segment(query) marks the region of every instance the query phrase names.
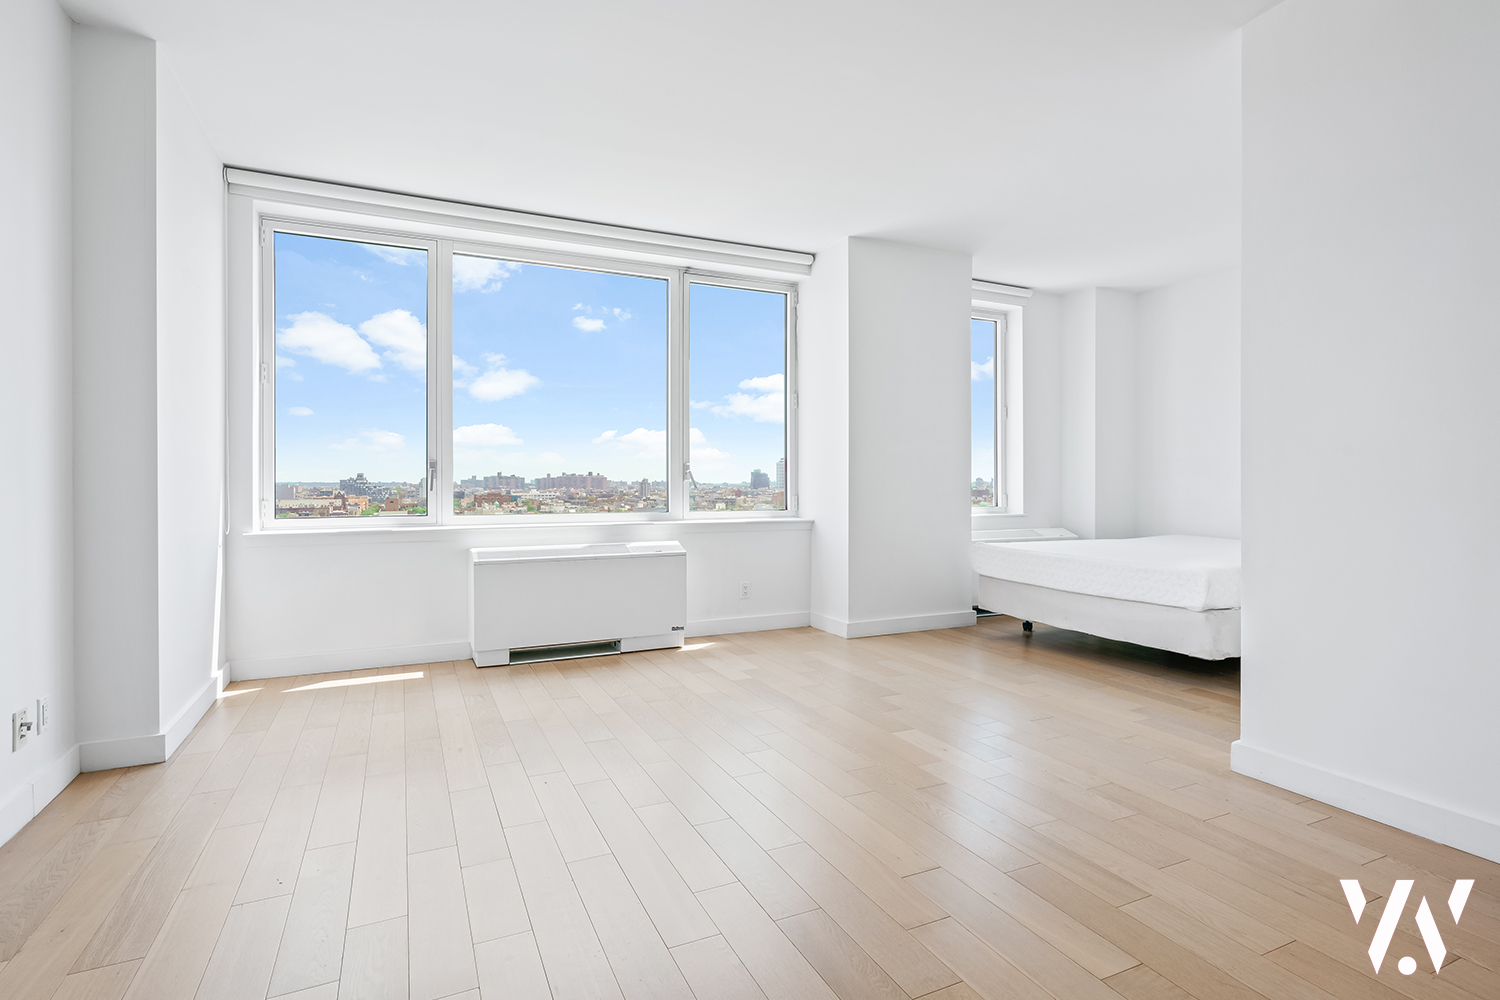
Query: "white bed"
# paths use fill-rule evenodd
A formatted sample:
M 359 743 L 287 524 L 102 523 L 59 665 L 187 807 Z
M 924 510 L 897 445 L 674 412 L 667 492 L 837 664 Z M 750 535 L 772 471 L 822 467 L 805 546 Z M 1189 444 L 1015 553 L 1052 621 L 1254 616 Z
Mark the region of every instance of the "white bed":
M 1240 656 L 1240 544 L 1238 540 L 1179 535 L 1125 539 L 1086 539 L 1027 542 L 973 542 L 972 564 L 979 577 L 979 606 L 985 610 L 1108 638 L 1174 651 L 1206 660 Z

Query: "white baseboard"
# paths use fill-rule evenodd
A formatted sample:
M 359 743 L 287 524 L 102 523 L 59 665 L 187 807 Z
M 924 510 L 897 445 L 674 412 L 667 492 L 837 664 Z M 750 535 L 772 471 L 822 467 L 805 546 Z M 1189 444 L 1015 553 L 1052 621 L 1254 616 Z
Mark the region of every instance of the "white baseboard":
M 18 832 L 80 773 L 80 747 L 75 744 L 52 762 L 44 766 L 12 792 L 0 805 L 0 845 L 8 841 Z
M 810 624 L 819 629 L 844 638 L 856 638 L 919 631 L 971 626 L 975 624 L 976 616 L 972 610 L 895 618 L 877 619 L 847 622 L 826 615 L 810 614 Z
M 465 639 L 451 641 L 404 646 L 387 646 L 276 657 L 237 659 L 229 662 L 229 677 L 235 681 L 437 662 L 466 659 L 470 658 L 470 643 Z
M 748 632 L 804 627 L 810 625 L 810 615 L 805 612 L 795 613 L 745 616 L 694 621 L 689 621 L 686 632 L 687 636 L 721 635 Z
M 203 686 L 165 728 L 165 737 L 164 750 L 167 757 L 171 756 L 189 735 L 211 706 L 218 694 L 218 676 L 210 676 Z
M 82 771 L 94 771 L 164 762 L 167 758 L 165 733 L 161 733 L 84 743 L 80 744 L 80 763 Z
M 1231 745 L 1231 769 L 1236 772 L 1310 797 L 1348 811 L 1496 862 L 1500 862 L 1500 825 L 1339 774 L 1301 760 L 1249 745 L 1237 739 Z

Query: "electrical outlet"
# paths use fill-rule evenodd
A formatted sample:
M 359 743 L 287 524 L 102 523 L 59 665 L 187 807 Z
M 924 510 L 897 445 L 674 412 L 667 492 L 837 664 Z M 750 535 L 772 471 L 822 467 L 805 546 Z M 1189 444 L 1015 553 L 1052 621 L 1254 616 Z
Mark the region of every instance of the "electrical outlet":
M 31 734 L 32 728 L 28 710 L 22 709 L 12 715 L 12 749 L 14 753 L 25 745 Z
M 751 595 L 751 584 L 749 581 L 745 581 L 740 584 L 740 599 L 750 599 Z
M 49 700 L 46 697 L 37 699 L 36 706 L 36 732 L 39 735 L 47 730 L 50 724 Z

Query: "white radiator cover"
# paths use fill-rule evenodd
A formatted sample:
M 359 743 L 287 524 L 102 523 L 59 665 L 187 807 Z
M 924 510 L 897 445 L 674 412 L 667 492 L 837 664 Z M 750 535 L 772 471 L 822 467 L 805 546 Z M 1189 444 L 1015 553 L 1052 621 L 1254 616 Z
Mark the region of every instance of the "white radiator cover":
M 664 541 L 470 549 L 470 649 L 478 667 L 509 664 L 513 650 L 578 644 L 618 642 L 620 652 L 681 646 L 686 626 L 686 551 L 678 541 Z

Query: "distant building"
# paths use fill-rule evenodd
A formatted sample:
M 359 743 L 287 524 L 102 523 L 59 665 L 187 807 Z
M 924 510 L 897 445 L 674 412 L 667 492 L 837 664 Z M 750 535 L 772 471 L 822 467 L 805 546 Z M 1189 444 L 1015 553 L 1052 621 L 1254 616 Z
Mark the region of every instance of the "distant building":
M 649 480 L 643 478 L 639 484 L 639 498 L 644 499 L 650 498 L 651 484 Z
M 770 484 L 770 479 L 768 475 L 759 469 L 754 469 L 750 475 L 750 485 L 751 489 L 762 489 L 769 488 Z
M 608 489 L 608 480 L 606 476 L 589 471 L 585 474 L 573 474 L 567 473 L 554 477 L 550 475 L 536 479 L 536 489 L 541 490 L 572 489 L 594 490 L 603 491 Z
M 339 489 L 345 494 L 351 496 L 370 496 L 370 484 L 364 473 L 358 472 L 355 477 L 339 480 Z
M 783 456 L 776 464 L 775 484 L 777 489 L 784 491 L 786 487 L 786 460 Z
M 277 501 L 294 499 L 296 495 L 296 488 L 294 484 L 286 483 L 277 483 L 275 487 L 275 498 Z

